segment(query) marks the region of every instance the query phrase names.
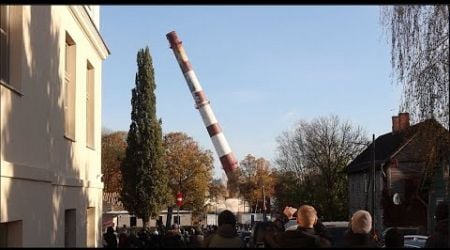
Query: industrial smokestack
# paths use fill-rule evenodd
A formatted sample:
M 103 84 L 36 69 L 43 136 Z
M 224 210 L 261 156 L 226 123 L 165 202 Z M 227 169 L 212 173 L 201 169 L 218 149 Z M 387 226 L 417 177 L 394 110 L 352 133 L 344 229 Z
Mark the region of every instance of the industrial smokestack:
M 227 176 L 228 180 L 227 186 L 230 197 L 237 197 L 238 193 L 238 172 L 239 174 L 238 164 L 232 151 L 224 135 L 214 114 L 210 104 L 199 82 L 190 62 L 189 61 L 181 42 L 174 30 L 166 35 L 180 67 L 188 86 L 195 101 L 196 107 L 199 111 L 205 126 L 213 143 L 215 150 L 218 155 L 223 168 Z

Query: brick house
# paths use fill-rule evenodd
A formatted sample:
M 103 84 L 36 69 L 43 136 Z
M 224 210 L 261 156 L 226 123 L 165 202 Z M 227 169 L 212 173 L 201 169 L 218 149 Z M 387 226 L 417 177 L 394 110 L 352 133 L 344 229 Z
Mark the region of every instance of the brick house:
M 448 179 L 448 162 L 449 132 L 434 119 L 429 119 L 411 126 L 408 113 L 400 113 L 399 116 L 392 117 L 392 131 L 376 138 L 375 145 L 371 144 L 347 166 L 349 198 L 349 216 L 359 209 L 365 209 L 374 214 L 375 227 L 378 232 L 382 232 L 385 228 L 393 226 L 408 227 L 419 227 L 423 233 L 430 233 L 434 227 L 433 215 L 436 204 L 447 197 Z M 373 166 L 375 166 L 375 214 L 373 210 Z M 394 205 L 394 196 L 397 203 Z

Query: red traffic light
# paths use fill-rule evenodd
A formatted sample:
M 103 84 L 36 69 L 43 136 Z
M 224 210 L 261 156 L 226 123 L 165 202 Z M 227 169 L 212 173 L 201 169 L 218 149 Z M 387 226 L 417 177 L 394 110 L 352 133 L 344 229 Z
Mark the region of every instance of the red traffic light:
M 176 196 L 176 205 L 179 206 L 179 207 L 183 205 L 183 200 L 182 193 L 180 192 L 178 192 Z

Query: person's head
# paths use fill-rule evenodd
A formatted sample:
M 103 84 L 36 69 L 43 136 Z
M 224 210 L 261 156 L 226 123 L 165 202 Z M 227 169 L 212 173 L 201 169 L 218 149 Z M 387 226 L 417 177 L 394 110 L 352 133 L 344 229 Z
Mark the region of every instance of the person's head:
M 231 211 L 227 210 L 225 210 L 221 212 L 218 217 L 218 225 L 220 226 L 224 224 L 229 224 L 235 226 L 236 224 L 236 219 L 234 215 Z
M 318 219 L 317 216 L 317 212 L 314 207 L 313 207 L 309 205 L 303 205 L 298 209 L 297 214 L 297 223 L 300 227 L 307 228 L 313 228 L 314 225 Z
M 391 228 L 386 232 L 384 241 L 387 248 L 402 248 L 404 245 L 404 237 L 403 233 L 396 228 L 394 227 L 395 228 Z
M 179 230 L 179 225 L 176 223 L 175 222 L 172 226 L 172 230 Z
M 197 235 L 201 235 L 202 233 L 202 229 L 201 231 L 200 227 L 195 227 L 194 229 L 194 233 L 193 234 Z
M 371 232 L 372 226 L 372 218 L 369 212 L 368 212 L 364 210 L 357 210 L 353 215 L 351 219 L 351 229 L 353 233 L 363 234 L 367 234 Z
M 436 221 L 440 221 L 443 220 L 448 219 L 448 202 L 444 201 L 441 201 L 437 206 L 435 212 L 435 217 Z
M 112 226 L 108 226 L 107 229 L 107 233 L 114 233 L 114 230 Z

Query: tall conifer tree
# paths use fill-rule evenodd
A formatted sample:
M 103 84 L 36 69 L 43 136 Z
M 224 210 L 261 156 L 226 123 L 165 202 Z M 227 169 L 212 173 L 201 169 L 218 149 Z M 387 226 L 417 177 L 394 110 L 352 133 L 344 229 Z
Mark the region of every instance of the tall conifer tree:
M 154 77 L 154 70 L 152 64 L 152 59 L 148 47 L 144 49 L 140 49 L 137 54 L 137 58 L 138 72 L 136 73 L 135 86 L 132 90 L 132 97 L 131 102 L 132 106 L 130 127 L 127 139 L 127 144 L 126 155 L 121 167 L 123 181 L 122 182 L 121 199 L 126 209 L 131 213 L 143 219 L 144 225 L 147 228 L 150 216 L 157 216 L 161 210 L 166 205 L 169 196 L 167 171 L 163 168 L 163 158 L 164 150 L 162 142 L 161 120 L 158 120 L 156 116 L 156 98 L 154 92 L 156 88 Z

